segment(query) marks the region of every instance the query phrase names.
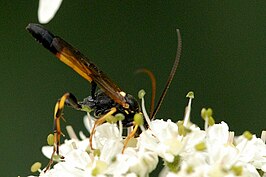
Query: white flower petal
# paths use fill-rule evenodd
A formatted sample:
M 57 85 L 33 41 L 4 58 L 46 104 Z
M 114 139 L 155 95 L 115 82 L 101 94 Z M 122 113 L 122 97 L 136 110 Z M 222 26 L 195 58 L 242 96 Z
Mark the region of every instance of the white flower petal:
M 51 158 L 51 156 L 53 152 L 53 146 L 43 146 L 41 150 L 44 156 L 48 158 Z
M 173 122 L 169 119 L 166 121 L 162 120 L 155 120 L 151 122 L 152 130 L 154 130 L 153 133 L 156 137 L 157 138 L 161 141 L 166 139 L 170 139 L 174 138 L 178 136 L 178 129 L 177 124 Z
M 150 172 L 154 170 L 158 163 L 158 157 L 156 153 L 149 151 L 138 151 L 132 148 L 127 148 L 124 153 L 123 155 L 127 156 L 127 158 L 126 162 L 129 166 L 129 171 L 134 173 L 141 177 L 146 177 Z
M 229 134 L 229 129 L 228 125 L 224 122 L 219 123 L 221 124 L 216 124 L 212 126 L 209 127 L 207 131 L 207 137 L 209 144 L 217 144 L 222 145 L 227 143 L 228 142 Z
M 115 158 L 117 154 L 121 153 L 123 148 L 123 144 L 122 142 L 117 140 L 118 139 L 109 139 L 107 140 L 106 140 L 101 150 L 101 152 L 100 159 L 108 163 L 109 163 Z
M 62 0 L 39 0 L 38 16 L 39 22 L 44 24 L 49 22 L 54 16 L 58 10 L 62 2 Z
M 96 120 L 93 116 L 90 115 L 90 113 L 86 113 L 88 114 L 83 117 L 83 121 L 84 125 L 88 132 L 91 132 L 92 129 Z
M 96 131 L 94 135 L 93 136 L 93 147 L 100 150 L 104 147 L 106 142 L 111 140 L 118 141 L 116 142 L 122 141 L 122 136 L 121 138 L 119 130 L 116 124 L 104 123 L 96 128 Z
M 126 174 L 128 172 L 129 168 L 129 164 L 127 162 L 126 164 L 128 157 L 129 159 L 129 156 L 122 154 L 117 154 L 116 159 L 114 162 L 110 163 L 107 170 L 106 169 L 106 174 L 113 174 L 113 176 L 125 176 L 122 174 Z

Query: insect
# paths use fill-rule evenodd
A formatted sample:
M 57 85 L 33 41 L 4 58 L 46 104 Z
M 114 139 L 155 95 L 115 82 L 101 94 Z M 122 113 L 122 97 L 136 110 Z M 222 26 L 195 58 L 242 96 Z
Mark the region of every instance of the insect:
M 54 134 L 55 142 L 53 155 L 55 152 L 59 155 L 60 138 L 62 134 L 60 126 L 60 119 L 62 117 L 64 106 L 67 105 L 77 110 L 87 110 L 87 108 L 94 111 L 94 114 L 97 119 L 90 135 L 90 145 L 91 143 L 91 138 L 96 126 L 104 122 L 107 115 L 114 115 L 118 113 L 123 114 L 125 118 L 122 122 L 123 126 L 127 127 L 134 126 L 134 122 L 133 118 L 135 114 L 142 114 L 140 106 L 137 100 L 131 95 L 122 90 L 103 72 L 85 56 L 78 50 L 73 47 L 61 38 L 56 36 L 39 24 L 30 23 L 26 28 L 36 40 L 40 43 L 47 49 L 54 54 L 57 58 L 70 67 L 82 77 L 91 83 L 91 95 L 79 102 L 73 94 L 69 93 L 65 93 L 57 102 L 55 106 L 54 119 Z M 153 119 L 157 113 L 160 107 L 176 71 L 179 61 L 181 53 L 181 36 L 179 30 L 177 30 L 178 38 L 178 44 L 176 56 L 172 69 L 163 91 L 154 110 L 152 109 L 150 114 L 150 118 Z M 97 86 L 100 88 L 97 91 Z

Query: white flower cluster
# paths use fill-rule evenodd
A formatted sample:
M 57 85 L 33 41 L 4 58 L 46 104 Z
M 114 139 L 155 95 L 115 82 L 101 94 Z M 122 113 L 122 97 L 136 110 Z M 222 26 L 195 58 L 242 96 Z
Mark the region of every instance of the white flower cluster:
M 235 138 L 233 132 L 230 132 L 228 125 L 224 122 L 207 126 L 202 130 L 194 124 L 189 121 L 189 116 L 191 107 L 191 100 L 190 98 L 184 121 L 180 121 L 176 123 L 169 120 L 166 121 L 157 119 L 152 121 L 148 120 L 149 124 L 149 129 L 143 131 L 138 138 L 133 138 L 122 153 L 124 144 L 121 129 L 117 124 L 104 123 L 96 128 L 96 132 L 93 139 L 93 147 L 97 149 L 93 152 L 88 152 L 89 143 L 89 139 L 81 134 L 81 140 L 79 140 L 71 133 L 73 138 L 64 142 L 60 147 L 60 155 L 64 156 L 64 159 L 55 164 L 52 169 L 46 172 L 40 170 L 40 177 L 55 177 L 59 176 L 72 177 L 84 177 L 92 176 L 103 177 L 107 176 L 124 177 L 147 177 L 157 166 L 159 157 L 164 161 L 164 168 L 158 176 L 165 177 L 240 177 L 266 177 L 266 151 L 265 138 L 266 132 L 264 131 L 261 139 L 247 132 Z M 43 148 L 43 152 L 49 159 L 54 148 L 47 146 Z M 84 119 L 86 126 L 89 130 L 91 126 L 88 121 L 87 115 Z M 149 119 L 144 108 L 145 119 Z M 208 115 L 204 114 L 206 118 L 205 121 L 208 121 Z M 144 100 L 142 100 L 142 109 L 144 106 Z M 210 114 L 209 118 L 212 118 Z

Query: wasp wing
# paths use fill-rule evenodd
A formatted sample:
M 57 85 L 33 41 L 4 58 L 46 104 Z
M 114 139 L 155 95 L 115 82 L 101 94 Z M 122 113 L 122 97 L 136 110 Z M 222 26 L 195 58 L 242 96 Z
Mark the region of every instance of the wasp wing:
M 55 55 L 60 60 L 70 67 L 80 75 L 84 78 L 90 82 L 94 81 L 105 93 L 117 103 L 125 107 L 129 107 L 125 100 L 124 96 L 124 92 L 109 79 L 106 74 L 105 74 L 100 70 L 86 57 L 80 52 L 61 38 L 54 35 L 39 24 L 29 24 L 26 28 L 32 35 L 36 40 L 40 42 L 43 46 Z

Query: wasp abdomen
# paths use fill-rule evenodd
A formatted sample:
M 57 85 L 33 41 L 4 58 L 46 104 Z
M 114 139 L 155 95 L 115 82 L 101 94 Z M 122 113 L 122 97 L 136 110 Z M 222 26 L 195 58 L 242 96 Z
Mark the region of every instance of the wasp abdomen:
M 30 23 L 26 28 L 38 42 L 39 42 L 46 48 L 53 53 L 57 53 L 57 50 L 51 45 L 55 37 L 54 35 L 40 25 L 36 24 L 34 24 Z

